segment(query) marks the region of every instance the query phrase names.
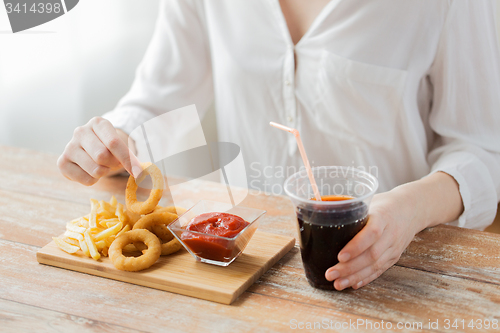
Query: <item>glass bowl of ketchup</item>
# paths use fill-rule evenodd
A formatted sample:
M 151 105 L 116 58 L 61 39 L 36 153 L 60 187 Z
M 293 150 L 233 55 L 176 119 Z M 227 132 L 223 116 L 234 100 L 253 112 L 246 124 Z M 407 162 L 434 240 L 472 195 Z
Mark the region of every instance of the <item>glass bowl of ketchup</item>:
M 258 227 L 260 217 L 262 217 L 267 211 L 237 206 L 232 206 L 231 204 L 206 200 L 202 200 L 195 205 L 183 214 L 175 221 L 168 226 L 168 228 L 187 250 L 197 261 L 222 266 L 227 266 L 237 258 L 243 251 Z

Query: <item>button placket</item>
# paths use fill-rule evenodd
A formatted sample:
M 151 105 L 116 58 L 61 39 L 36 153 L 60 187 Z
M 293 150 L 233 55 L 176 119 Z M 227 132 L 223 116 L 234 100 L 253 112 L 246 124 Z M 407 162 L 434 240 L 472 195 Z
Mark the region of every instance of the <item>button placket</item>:
M 284 106 L 286 125 L 290 127 L 295 127 L 296 123 L 296 104 L 294 84 L 295 69 L 294 58 L 294 47 L 288 44 L 284 62 L 283 79 L 283 96 Z M 297 145 L 293 136 L 288 137 L 288 151 L 290 155 L 294 154 L 297 149 Z

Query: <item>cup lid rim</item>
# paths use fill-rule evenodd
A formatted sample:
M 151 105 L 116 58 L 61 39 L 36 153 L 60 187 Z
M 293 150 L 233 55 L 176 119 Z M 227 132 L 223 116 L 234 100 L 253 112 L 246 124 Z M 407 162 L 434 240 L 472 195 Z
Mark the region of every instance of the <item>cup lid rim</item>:
M 316 170 L 327 169 L 340 169 L 345 170 L 347 169 L 362 175 L 366 178 L 373 182 L 373 189 L 368 193 L 359 197 L 356 197 L 352 199 L 336 201 L 318 201 L 304 198 L 299 196 L 292 193 L 287 189 L 287 185 L 295 178 L 301 176 L 302 178 L 307 177 L 307 173 L 306 169 L 302 169 L 302 170 L 295 173 L 286 179 L 283 187 L 286 194 L 293 199 L 309 204 L 317 205 L 322 206 L 336 206 L 349 204 L 356 203 L 362 201 L 371 196 L 374 195 L 378 188 L 379 184 L 377 178 L 371 174 L 363 170 L 356 168 L 348 166 L 319 166 L 315 167 L 312 167 L 313 175 Z

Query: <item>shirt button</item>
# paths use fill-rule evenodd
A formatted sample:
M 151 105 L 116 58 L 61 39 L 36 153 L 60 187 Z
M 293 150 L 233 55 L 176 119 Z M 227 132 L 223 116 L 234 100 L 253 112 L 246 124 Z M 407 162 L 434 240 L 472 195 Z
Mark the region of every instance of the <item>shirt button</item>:
M 285 85 L 290 86 L 291 82 L 289 80 L 285 80 Z
M 289 123 L 293 122 L 294 118 L 292 116 L 288 116 L 287 118 L 288 122 L 291 122 Z

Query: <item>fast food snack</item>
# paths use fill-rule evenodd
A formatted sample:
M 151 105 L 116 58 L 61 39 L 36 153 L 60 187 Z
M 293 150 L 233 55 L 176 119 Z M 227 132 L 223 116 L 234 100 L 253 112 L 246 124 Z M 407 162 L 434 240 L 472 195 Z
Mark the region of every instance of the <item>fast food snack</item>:
M 91 199 L 91 212 L 87 215 L 66 223 L 66 230 L 63 237 L 53 237 L 54 241 L 58 247 L 68 253 L 74 254 L 80 250 L 88 257 L 92 257 L 95 260 L 99 260 L 101 256 L 107 256 L 108 249 L 117 234 L 119 234 L 126 226 L 130 231 L 131 227 L 124 220 L 120 220 L 119 213 L 120 208 L 114 195 L 109 202 Z
M 152 177 L 153 187 L 147 200 L 143 202 L 138 202 L 137 200 L 136 193 L 138 186 L 133 176 L 130 176 L 127 183 L 126 194 L 126 203 L 127 209 L 136 214 L 142 215 L 150 213 L 154 210 L 160 200 L 163 193 L 164 183 L 163 177 L 159 169 L 153 163 L 142 163 L 141 166 L 143 169 L 141 177 L 142 179 L 148 174 Z
M 171 206 L 167 207 L 155 206 L 152 214 L 140 215 L 126 210 L 122 204 L 117 202 L 114 195 L 109 202 L 91 199 L 91 211 L 88 215 L 78 218 L 67 223 L 65 234 L 61 237 L 53 237 L 55 244 L 62 250 L 73 255 L 79 251 L 97 261 L 103 256 L 109 256 L 116 268 L 130 270 L 144 269 L 156 262 L 157 258 L 153 261 L 156 255 L 156 242 L 149 240 L 155 237 L 159 245 L 159 255 L 168 255 L 181 249 L 182 245 L 171 233 L 166 226 L 177 219 L 178 215 L 172 212 L 186 212 L 183 208 Z M 145 250 L 149 245 L 143 240 L 147 240 L 152 248 L 147 250 L 148 256 L 141 255 L 137 261 L 129 260 L 134 258 L 123 256 L 123 252 L 135 252 Z M 133 241 L 121 246 L 119 251 L 120 255 L 116 254 L 118 250 L 111 251 L 111 247 L 117 239 L 132 239 Z M 140 236 L 131 236 L 130 232 L 135 230 L 147 230 L 150 234 L 146 239 L 142 231 Z M 115 254 L 111 258 L 111 252 Z
M 113 196 L 109 202 L 91 199 L 91 210 L 89 214 L 67 223 L 66 230 L 63 237 L 57 237 L 53 238 L 56 245 L 67 253 L 74 254 L 81 250 L 84 255 L 97 261 L 103 256 L 109 256 L 115 267 L 122 270 L 133 271 L 144 269 L 154 264 L 160 255 L 168 255 L 181 249 L 182 245 L 167 228 L 169 224 L 178 218 L 178 214 L 185 213 L 185 209 L 173 206 L 163 207 L 157 205 L 162 195 L 164 183 L 162 174 L 154 164 L 148 163 L 140 164 L 144 169 L 142 175 L 137 181 L 138 183 L 150 173 L 154 186 L 147 201 L 138 202 L 136 197 L 137 183 L 133 176 L 128 178 L 126 193 L 126 208 Z M 123 252 L 136 252 L 143 251 L 142 255 L 136 258 L 123 256 Z
M 134 230 L 139 229 L 146 229 L 154 233 L 161 241 L 161 255 L 167 255 L 178 251 L 182 246 L 179 241 L 175 238 L 167 228 L 167 225 L 173 222 L 177 217 L 177 215 L 170 213 L 165 210 L 161 210 L 144 216 L 136 222 L 133 228 Z M 134 243 L 137 249 L 142 250 L 141 243 Z
M 109 255 L 114 265 L 118 269 L 128 271 L 139 271 L 148 268 L 157 261 L 161 254 L 161 245 L 159 239 L 151 232 L 145 229 L 135 229 L 124 233 L 115 239 L 109 249 Z M 137 242 L 143 242 L 147 247 L 147 249 L 143 251 L 142 255 L 138 257 L 125 257 L 122 252 L 123 248 L 127 245 Z

